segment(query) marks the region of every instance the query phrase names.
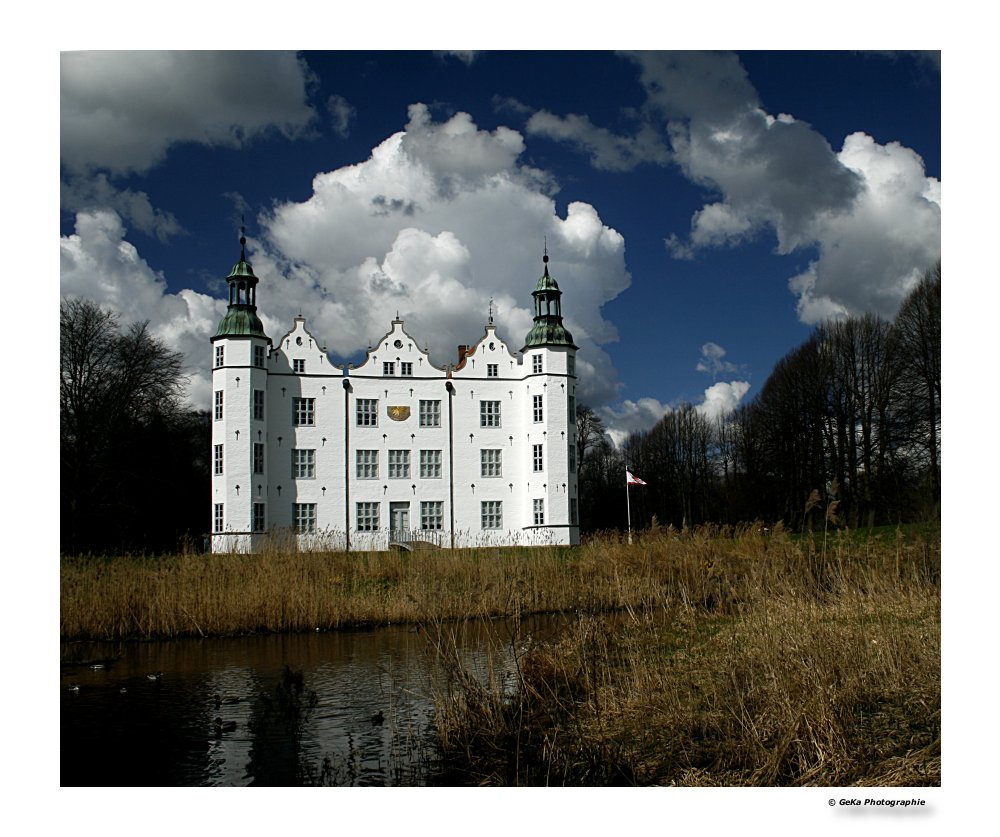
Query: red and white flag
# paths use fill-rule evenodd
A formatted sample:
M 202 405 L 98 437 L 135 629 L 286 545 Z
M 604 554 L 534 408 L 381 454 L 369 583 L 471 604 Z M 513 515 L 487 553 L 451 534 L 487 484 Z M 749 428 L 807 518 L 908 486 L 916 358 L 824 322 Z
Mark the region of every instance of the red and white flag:
M 644 481 L 637 477 L 633 475 L 630 471 L 626 470 L 627 485 L 647 485 Z

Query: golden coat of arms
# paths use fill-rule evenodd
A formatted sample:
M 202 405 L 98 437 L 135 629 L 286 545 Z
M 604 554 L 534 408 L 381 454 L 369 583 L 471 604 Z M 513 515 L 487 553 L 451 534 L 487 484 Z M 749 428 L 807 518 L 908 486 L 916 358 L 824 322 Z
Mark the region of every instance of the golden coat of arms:
M 395 421 L 405 421 L 410 415 L 410 406 L 387 406 L 387 413 L 389 418 Z

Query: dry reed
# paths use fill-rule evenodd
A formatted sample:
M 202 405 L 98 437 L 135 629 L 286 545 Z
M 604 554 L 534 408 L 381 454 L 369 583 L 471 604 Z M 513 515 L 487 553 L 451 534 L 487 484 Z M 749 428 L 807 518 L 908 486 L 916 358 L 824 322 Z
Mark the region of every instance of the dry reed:
M 839 533 L 831 547 L 820 553 L 779 533 L 768 536 L 751 528 L 734 534 L 704 529 L 682 538 L 673 532 L 648 533 L 632 550 L 604 542 L 601 550 L 620 578 L 657 580 L 659 588 L 641 610 L 628 601 L 625 619 L 582 614 L 563 635 L 544 643 L 497 638 L 514 652 L 510 677 L 475 678 L 461 673 L 457 656 L 449 661 L 458 672 L 438 698 L 437 725 L 449 782 L 482 784 L 871 785 L 935 785 L 940 783 L 940 543 L 894 538 L 859 540 Z M 649 589 L 629 588 L 642 600 Z

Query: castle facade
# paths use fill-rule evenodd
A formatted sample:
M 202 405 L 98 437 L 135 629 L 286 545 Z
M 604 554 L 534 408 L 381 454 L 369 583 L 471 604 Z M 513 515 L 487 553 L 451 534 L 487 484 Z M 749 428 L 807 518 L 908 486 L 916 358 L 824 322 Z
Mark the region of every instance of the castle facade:
M 534 325 L 517 352 L 497 334 L 491 314 L 479 342 L 460 346 L 457 364 L 437 368 L 397 316 L 360 365 L 334 365 L 301 316 L 277 343 L 265 334 L 255 306 L 258 280 L 245 256 L 245 239 L 241 238 L 241 257 L 228 276 L 229 307 L 213 339 L 212 552 L 255 552 L 275 537 L 290 539 L 298 549 L 384 550 L 391 547 L 574 544 L 579 543 L 575 399 L 575 346 L 561 319 L 561 293 L 544 256 L 544 273 L 534 288 Z

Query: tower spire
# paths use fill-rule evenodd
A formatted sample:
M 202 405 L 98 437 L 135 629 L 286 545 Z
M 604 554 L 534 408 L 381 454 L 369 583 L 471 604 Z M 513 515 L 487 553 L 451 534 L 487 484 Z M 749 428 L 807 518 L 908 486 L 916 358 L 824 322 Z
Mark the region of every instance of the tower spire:
M 572 336 L 563 325 L 561 311 L 561 292 L 555 279 L 550 276 L 548 269 L 547 237 L 544 244 L 543 257 L 544 272 L 532 293 L 535 310 L 533 327 L 527 336 L 524 349 L 534 346 L 561 345 L 574 347 Z
M 227 311 L 216 332 L 216 337 L 233 336 L 251 336 L 266 337 L 262 324 L 256 312 L 256 288 L 258 280 L 253 271 L 252 266 L 246 259 L 246 241 L 244 219 L 241 214 L 240 260 L 234 265 L 226 279 L 229 290 L 229 303 Z

